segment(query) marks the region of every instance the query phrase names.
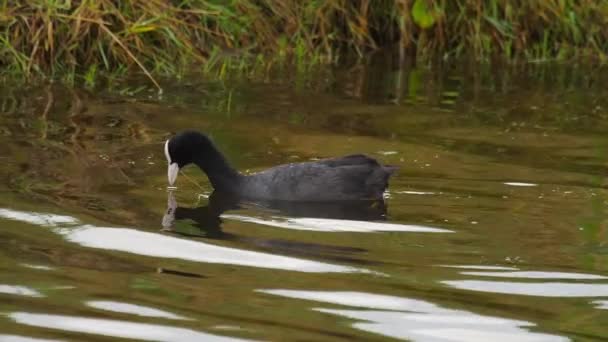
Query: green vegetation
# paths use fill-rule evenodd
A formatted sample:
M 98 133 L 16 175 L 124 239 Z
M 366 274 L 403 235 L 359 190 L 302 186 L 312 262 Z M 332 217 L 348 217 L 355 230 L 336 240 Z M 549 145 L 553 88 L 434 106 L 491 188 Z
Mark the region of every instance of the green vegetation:
M 290 60 L 297 64 L 335 61 L 339 55 L 352 52 L 363 55 L 369 51 L 383 47 L 398 48 L 404 57 L 420 59 L 470 57 L 480 60 L 498 57 L 511 61 L 565 60 L 582 57 L 604 61 L 608 50 L 608 0 L 520 0 L 510 1 L 488 0 L 292 0 L 0 0 L 0 70 L 5 74 L 58 76 L 81 75 L 84 84 L 92 84 L 99 73 L 122 73 L 135 67 L 140 69 L 158 86 L 152 75 L 178 75 L 191 70 L 208 70 L 226 57 L 235 56 L 249 63 L 268 65 L 278 61 Z

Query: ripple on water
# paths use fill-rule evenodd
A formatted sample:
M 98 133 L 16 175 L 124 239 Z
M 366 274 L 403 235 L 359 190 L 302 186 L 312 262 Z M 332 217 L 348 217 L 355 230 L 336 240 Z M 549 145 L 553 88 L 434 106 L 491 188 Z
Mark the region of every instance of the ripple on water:
M 435 192 L 421 191 L 407 191 L 403 190 L 405 191 L 395 191 L 393 192 L 399 194 L 418 195 L 433 195 L 437 194 Z
M 159 341 L 210 341 L 214 342 L 233 341 L 245 341 L 242 339 L 227 337 L 205 333 L 185 328 L 174 327 L 147 323 L 140 323 L 106 319 L 89 318 L 61 315 L 56 315 L 22 312 L 15 312 L 8 314 L 9 318 L 20 324 L 45 328 L 74 332 L 109 336 L 119 338 Z
M 9 294 L 22 296 L 33 297 L 44 297 L 44 295 L 38 291 L 24 286 L 10 285 L 4 284 L 0 284 L 0 293 L 5 294 Z
M 55 269 L 52 267 L 47 266 L 43 265 L 25 264 L 21 264 L 21 266 L 26 267 L 32 269 L 46 271 L 51 271 Z
M 370 271 L 364 269 L 296 258 L 219 246 L 197 241 L 190 240 L 128 228 L 100 227 L 92 225 L 76 225 L 80 222 L 74 217 L 40 213 L 23 212 L 7 209 L 0 209 L 0 217 L 17 220 L 50 228 L 54 232 L 63 236 L 67 241 L 87 247 L 118 251 L 146 256 L 164 258 L 173 258 L 197 262 L 225 264 L 304 272 L 321 273 L 331 272 L 348 273 L 358 272 L 369 273 Z
M 513 267 L 502 266 L 482 265 L 437 265 L 441 267 L 452 268 L 472 269 L 479 270 L 494 270 L 498 271 L 505 270 L 518 270 L 517 268 Z
M 518 182 L 504 182 L 503 184 L 510 186 L 521 187 L 535 187 L 539 185 L 534 183 Z
M 239 215 L 225 214 L 220 217 L 227 219 L 287 229 L 326 232 L 360 232 L 364 233 L 379 232 L 403 232 L 426 233 L 451 233 L 454 231 L 446 229 L 416 225 L 363 221 L 316 218 L 295 218 L 275 217 L 268 219 Z
M 594 301 L 591 303 L 595 304 L 597 309 L 599 309 L 608 310 L 608 300 L 596 300 L 598 301 Z
M 608 277 L 598 275 L 590 274 L 579 273 L 557 272 L 528 271 L 527 271 L 516 271 L 512 272 L 460 272 L 464 275 L 481 276 L 490 277 L 513 278 L 540 279 L 567 279 L 590 280 L 595 280 L 608 279 Z
M 72 225 L 79 223 L 78 219 L 68 216 L 44 213 L 25 212 L 2 208 L 0 208 L 0 217 L 37 225 L 44 226 Z
M 15 335 L 10 335 L 0 334 L 0 341 L 5 342 L 58 342 L 61 340 L 56 340 L 46 339 L 27 337 Z
M 569 341 L 565 337 L 529 331 L 525 328 L 535 326 L 532 322 L 480 315 L 468 311 L 444 308 L 432 303 L 421 300 L 360 292 L 322 291 L 305 291 L 281 289 L 262 289 L 257 292 L 279 296 L 354 307 L 363 308 L 368 310 L 355 310 L 320 308 L 312 308 L 316 311 L 362 321 L 353 323 L 352 327 L 365 331 L 395 338 L 406 339 L 417 341 L 531 341 Z
M 188 320 L 188 318 L 181 316 L 165 311 L 157 309 L 139 305 L 132 304 L 113 301 L 89 301 L 84 304 L 90 307 L 102 310 L 138 315 L 138 316 L 162 318 L 180 320 Z
M 270 254 L 225 247 L 169 236 L 126 228 L 115 228 L 84 225 L 76 228 L 62 229 L 61 234 L 69 241 L 86 247 L 120 251 L 140 255 L 163 258 L 172 258 L 197 262 L 227 264 L 294 271 L 319 273 L 332 272 L 366 272 L 365 270 L 351 267 Z
M 488 281 L 476 280 L 456 280 L 454 281 L 441 281 L 442 284 L 459 289 L 483 292 L 517 295 L 521 295 L 545 297 L 601 297 L 608 296 L 608 284 L 589 284 L 550 282 L 533 283 L 515 282 Z

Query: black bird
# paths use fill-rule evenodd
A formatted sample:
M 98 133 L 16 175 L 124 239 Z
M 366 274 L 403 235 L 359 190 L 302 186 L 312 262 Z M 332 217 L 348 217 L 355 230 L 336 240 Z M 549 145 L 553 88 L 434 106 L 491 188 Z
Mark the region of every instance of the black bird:
M 316 161 L 279 165 L 251 175 L 243 175 L 229 165 L 226 159 L 206 135 L 195 131 L 184 131 L 166 141 L 164 149 L 168 164 L 168 180 L 171 187 L 175 182 L 179 170 L 189 164 L 194 163 L 207 175 L 215 191 L 233 194 L 241 198 L 250 199 L 294 201 L 376 200 L 381 200 L 388 185 L 388 179 L 398 168 L 394 166 L 383 166 L 374 159 L 361 154 L 357 154 Z

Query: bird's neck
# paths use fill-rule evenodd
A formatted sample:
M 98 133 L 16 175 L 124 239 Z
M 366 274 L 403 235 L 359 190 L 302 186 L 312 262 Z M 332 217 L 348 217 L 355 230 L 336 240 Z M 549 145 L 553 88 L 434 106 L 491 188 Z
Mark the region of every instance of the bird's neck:
M 220 192 L 236 193 L 238 189 L 240 179 L 242 177 L 240 173 L 230 166 L 229 162 L 214 147 L 204 152 L 197 155 L 193 158 L 193 163 L 205 172 L 214 189 Z

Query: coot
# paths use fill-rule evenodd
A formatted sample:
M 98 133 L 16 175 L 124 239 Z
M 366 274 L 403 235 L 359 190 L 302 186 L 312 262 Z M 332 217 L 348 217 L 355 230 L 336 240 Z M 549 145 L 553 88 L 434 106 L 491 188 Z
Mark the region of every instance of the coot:
M 373 158 L 360 154 L 347 155 L 343 157 L 326 159 L 315 161 L 279 165 L 251 175 L 243 175 L 232 167 L 208 136 L 196 131 L 183 131 L 165 142 L 164 150 L 168 163 L 168 180 L 171 187 L 175 182 L 179 170 L 189 164 L 193 163 L 206 173 L 215 191 L 230 193 L 245 199 L 277 200 L 286 201 L 325 201 L 348 200 L 373 200 L 382 199 L 388 184 L 389 177 L 398 169 L 394 166 L 381 165 Z

